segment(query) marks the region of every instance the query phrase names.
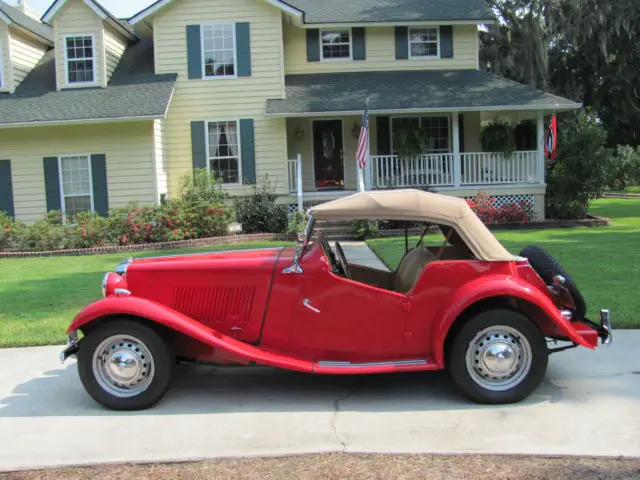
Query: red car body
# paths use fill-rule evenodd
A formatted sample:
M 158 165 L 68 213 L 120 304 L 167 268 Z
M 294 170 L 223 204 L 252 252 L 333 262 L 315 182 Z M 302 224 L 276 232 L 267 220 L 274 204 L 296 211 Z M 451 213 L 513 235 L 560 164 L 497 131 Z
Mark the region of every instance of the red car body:
M 68 330 L 70 345 L 62 354 L 63 360 L 83 348 L 76 332 L 81 331 L 87 336 L 96 328 L 116 318 L 127 318 L 157 326 L 177 359 L 222 365 L 264 365 L 316 374 L 353 374 L 445 369 L 447 345 L 470 315 L 489 308 L 508 308 L 525 314 L 548 339 L 569 341 L 573 346 L 596 348 L 599 339 L 609 342 L 609 330 L 584 318 L 573 318 L 559 294 L 544 281 L 525 258 L 503 261 L 472 259 L 437 260 L 426 265 L 410 290 L 402 293 L 339 275 L 330 254 L 319 241 L 292 248 L 288 247 L 167 256 L 127 260 L 114 272 L 107 274 L 103 283 L 104 298 L 89 305 L 76 316 Z

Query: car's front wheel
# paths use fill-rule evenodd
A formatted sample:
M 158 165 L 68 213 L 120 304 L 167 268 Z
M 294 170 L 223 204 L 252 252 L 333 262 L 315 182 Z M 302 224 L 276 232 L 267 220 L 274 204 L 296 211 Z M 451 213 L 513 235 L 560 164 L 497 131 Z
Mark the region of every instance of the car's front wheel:
M 504 404 L 517 402 L 527 397 L 539 386 L 545 375 L 548 361 L 548 353 L 545 339 L 539 328 L 526 317 L 517 312 L 504 309 L 491 309 L 478 314 L 465 323 L 454 338 L 447 356 L 448 368 L 453 379 L 463 393 L 477 402 L 491 404 Z
M 149 408 L 158 402 L 165 394 L 169 387 L 174 364 L 174 360 L 169 347 L 160 335 L 153 328 L 133 320 L 122 319 L 106 322 L 88 333 L 83 340 L 78 353 L 78 372 L 84 387 L 94 400 L 108 408 L 116 410 L 139 410 Z

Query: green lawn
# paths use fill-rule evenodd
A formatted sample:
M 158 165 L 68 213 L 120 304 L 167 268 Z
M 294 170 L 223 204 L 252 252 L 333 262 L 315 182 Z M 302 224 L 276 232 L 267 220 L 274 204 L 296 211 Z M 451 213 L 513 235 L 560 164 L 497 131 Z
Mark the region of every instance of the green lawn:
M 525 231 L 497 231 L 496 236 L 512 253 L 517 254 L 524 247 L 531 244 L 539 244 L 549 251 L 558 260 L 577 283 L 588 303 L 589 315 L 597 319 L 600 307 L 610 307 L 615 327 L 640 328 L 640 295 L 636 292 L 640 285 L 640 199 L 602 199 L 592 203 L 591 214 L 613 218 L 611 227 L 556 229 Z M 392 268 L 396 267 L 404 252 L 404 238 L 368 240 L 369 245 L 384 262 Z M 413 237 L 409 240 L 415 245 L 418 237 Z
M 66 329 L 75 315 L 89 302 L 99 299 L 101 295 L 101 283 L 104 273 L 111 270 L 127 256 L 142 257 L 154 255 L 267 247 L 283 245 L 283 242 L 256 242 L 248 244 L 201 248 L 177 251 L 153 251 L 137 252 L 132 255 L 124 253 L 75 257 L 41 257 L 17 259 L 0 259 L 0 347 L 55 344 L 64 343 Z

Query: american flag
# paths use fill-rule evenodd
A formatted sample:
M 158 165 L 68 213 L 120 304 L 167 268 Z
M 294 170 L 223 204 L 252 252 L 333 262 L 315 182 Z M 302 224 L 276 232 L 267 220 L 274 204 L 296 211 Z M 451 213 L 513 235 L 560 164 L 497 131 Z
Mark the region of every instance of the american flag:
M 356 154 L 359 166 L 362 170 L 365 167 L 367 159 L 368 153 L 369 131 L 368 129 L 369 125 L 369 121 L 368 102 L 367 104 L 362 119 L 361 131 L 357 148 L 357 154 Z

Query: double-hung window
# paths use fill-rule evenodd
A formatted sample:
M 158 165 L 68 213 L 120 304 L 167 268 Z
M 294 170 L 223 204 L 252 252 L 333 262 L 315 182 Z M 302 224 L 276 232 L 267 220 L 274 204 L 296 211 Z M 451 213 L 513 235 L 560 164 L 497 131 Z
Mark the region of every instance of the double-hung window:
M 89 155 L 59 156 L 60 184 L 62 206 L 65 216 L 69 219 L 81 212 L 93 211 L 93 195 L 91 177 L 91 164 Z
M 64 44 L 66 79 L 68 85 L 74 85 L 91 84 L 95 83 L 95 55 L 94 34 L 64 36 Z
M 230 121 L 208 122 L 208 163 L 210 171 L 214 173 L 225 184 L 241 184 L 241 156 L 239 148 L 240 143 L 239 122 L 235 120 Z
M 352 44 L 351 33 L 349 29 L 340 29 L 336 30 L 320 30 L 320 39 L 321 59 L 325 60 L 348 59 L 352 59 Z
M 395 153 L 399 148 L 401 143 L 409 136 L 420 135 L 425 143 L 426 151 L 421 153 L 425 154 L 446 153 L 450 152 L 450 136 L 449 117 L 445 116 L 427 116 L 423 117 L 398 117 L 392 118 L 392 145 Z
M 204 74 L 205 78 L 220 77 L 236 77 L 236 49 L 235 26 L 233 23 L 221 23 L 219 24 L 205 24 L 201 26 L 202 48 L 203 58 Z
M 438 58 L 440 54 L 439 43 L 439 27 L 424 27 L 414 28 L 412 27 L 408 29 L 409 52 L 410 58 Z

